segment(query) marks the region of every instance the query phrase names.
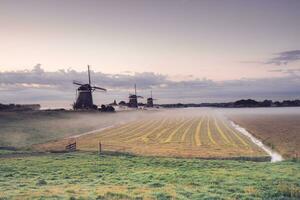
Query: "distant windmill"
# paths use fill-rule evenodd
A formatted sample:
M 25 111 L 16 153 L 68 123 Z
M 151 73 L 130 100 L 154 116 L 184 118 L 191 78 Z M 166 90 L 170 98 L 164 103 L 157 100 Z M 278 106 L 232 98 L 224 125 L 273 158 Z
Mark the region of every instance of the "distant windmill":
M 138 96 L 136 90 L 136 83 L 134 86 L 135 89 L 135 93 L 133 94 L 129 94 L 129 100 L 128 107 L 134 108 L 138 108 L 138 103 L 137 99 L 139 98 L 143 98 L 142 96 Z
M 76 101 L 73 106 L 73 107 L 75 110 L 80 109 L 97 109 L 97 106 L 93 104 L 92 92 L 96 91 L 94 90 L 99 90 L 106 91 L 106 89 L 94 86 L 91 86 L 91 85 L 90 66 L 88 64 L 88 84 L 83 84 L 77 81 L 73 81 L 73 84 L 78 85 L 79 85 L 78 89 L 76 91 Z
M 153 101 L 158 99 L 153 99 L 152 94 L 152 90 L 151 93 L 150 98 L 147 98 L 147 107 L 153 107 L 154 106 Z

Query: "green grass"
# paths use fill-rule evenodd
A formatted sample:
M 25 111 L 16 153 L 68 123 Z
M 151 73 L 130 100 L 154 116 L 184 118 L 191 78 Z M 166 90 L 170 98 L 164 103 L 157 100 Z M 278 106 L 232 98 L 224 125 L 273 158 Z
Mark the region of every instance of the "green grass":
M 0 149 L 0 157 L 5 155 L 18 154 L 25 154 L 32 153 L 32 151 L 18 150 L 10 150 Z
M 16 152 L 17 151 L 11 150 L 4 150 L 0 149 L 0 155 L 12 154 Z
M 239 199 L 300 199 L 300 163 L 289 161 L 277 163 L 260 163 L 241 161 L 222 161 L 187 159 L 143 157 L 126 155 L 104 155 L 100 157 L 94 153 L 72 153 L 68 154 L 60 154 L 35 157 L 17 158 L 0 158 L 0 199 L 126 199 Z

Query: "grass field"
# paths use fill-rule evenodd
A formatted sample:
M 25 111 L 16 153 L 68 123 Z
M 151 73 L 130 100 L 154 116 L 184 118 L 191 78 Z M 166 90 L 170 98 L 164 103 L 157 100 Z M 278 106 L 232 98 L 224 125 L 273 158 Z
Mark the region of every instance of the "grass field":
M 79 150 L 92 151 L 98 151 L 100 141 L 104 150 L 119 151 L 143 155 L 186 157 L 218 158 L 239 157 L 252 157 L 267 156 L 266 153 L 250 141 L 247 137 L 236 131 L 224 117 L 209 109 L 192 113 L 190 109 L 184 110 L 182 109 L 180 113 L 173 111 L 169 111 L 149 118 L 138 120 L 119 126 L 102 131 L 98 133 L 86 135 L 76 138 L 77 146 Z M 70 139 L 66 139 L 35 146 L 40 150 L 53 150 L 64 149 L 65 145 L 72 141 Z
M 116 199 L 157 199 L 161 200 L 172 199 L 300 199 L 300 162 L 287 161 L 276 163 L 259 163 L 244 161 L 212 161 L 193 159 L 162 158 L 121 155 L 104 155 L 100 157 L 95 153 L 71 153 L 35 157 L 15 158 L 0 158 L 0 199 Z

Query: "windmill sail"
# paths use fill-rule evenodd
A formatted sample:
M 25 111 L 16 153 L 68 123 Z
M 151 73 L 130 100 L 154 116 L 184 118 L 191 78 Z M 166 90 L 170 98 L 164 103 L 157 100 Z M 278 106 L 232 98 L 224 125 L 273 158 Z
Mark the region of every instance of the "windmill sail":
M 93 104 L 93 99 L 92 92 L 95 90 L 99 90 L 106 91 L 106 89 L 104 88 L 99 87 L 95 86 L 91 86 L 91 78 L 90 71 L 90 67 L 88 64 L 88 84 L 83 84 L 77 81 L 73 81 L 73 85 L 74 84 L 79 86 L 77 90 L 76 101 L 73 106 L 73 107 L 75 110 L 80 109 L 97 109 L 97 106 Z

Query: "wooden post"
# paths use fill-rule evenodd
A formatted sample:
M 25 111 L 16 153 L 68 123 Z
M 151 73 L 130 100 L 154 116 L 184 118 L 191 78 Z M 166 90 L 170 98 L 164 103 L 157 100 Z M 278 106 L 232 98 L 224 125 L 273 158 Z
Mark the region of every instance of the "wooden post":
M 101 153 L 102 149 L 102 145 L 100 141 L 99 142 L 99 156 Z

